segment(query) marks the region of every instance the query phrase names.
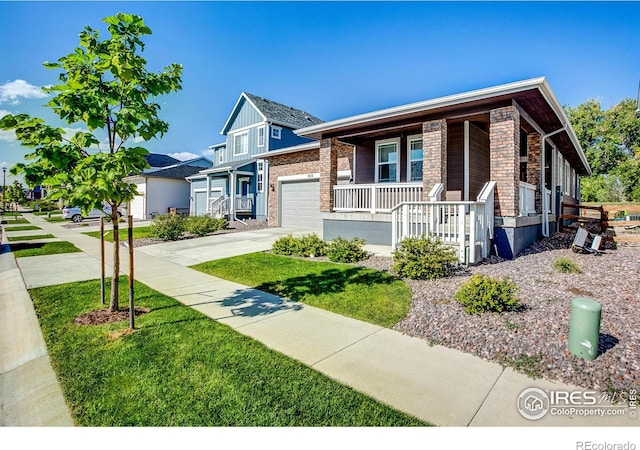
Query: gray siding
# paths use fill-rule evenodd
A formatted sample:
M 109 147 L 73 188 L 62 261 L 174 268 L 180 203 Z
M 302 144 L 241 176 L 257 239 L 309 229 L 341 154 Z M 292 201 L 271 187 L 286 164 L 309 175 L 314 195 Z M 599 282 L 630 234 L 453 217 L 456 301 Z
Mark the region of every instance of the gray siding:
M 309 139 L 297 136 L 290 128 L 281 127 L 281 139 L 275 139 L 271 137 L 271 128 L 268 129 L 269 147 L 270 150 L 274 150 L 288 147 L 305 143 L 313 141 Z
M 231 118 L 231 123 L 228 132 L 232 132 L 235 130 L 252 125 L 258 123 L 263 122 L 264 120 L 261 114 L 249 103 L 243 98 L 239 109 L 235 116 Z
M 338 237 L 350 239 L 356 237 L 364 238 L 367 244 L 386 245 L 391 245 L 392 235 L 392 222 L 359 221 L 341 220 L 323 219 L 323 239 L 330 241 Z
M 206 189 L 206 179 L 200 179 L 196 180 L 192 180 L 191 185 L 191 189 L 192 191 L 196 189 Z

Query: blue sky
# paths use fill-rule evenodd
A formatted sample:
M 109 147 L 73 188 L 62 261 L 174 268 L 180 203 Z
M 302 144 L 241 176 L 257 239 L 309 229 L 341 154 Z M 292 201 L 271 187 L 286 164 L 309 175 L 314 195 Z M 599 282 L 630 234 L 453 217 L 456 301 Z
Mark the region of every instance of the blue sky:
M 219 132 L 242 90 L 305 110 L 325 120 L 544 75 L 562 104 L 575 106 L 590 98 L 598 98 L 606 108 L 627 97 L 636 98 L 640 70 L 640 32 L 638 25 L 640 2 L 535 2 L 352 2 L 0 2 L 0 33 L 3 61 L 0 67 L 0 112 L 27 113 L 52 121 L 56 118 L 43 104 L 47 101 L 37 88 L 56 82 L 58 71 L 45 69 L 41 64 L 70 53 L 78 44 L 78 34 L 86 24 L 106 32 L 100 19 L 120 11 L 141 15 L 154 33 L 147 38 L 144 55 L 153 71 L 175 62 L 184 66 L 182 91 L 160 98 L 161 116 L 171 124 L 163 139 L 143 144 L 154 153 L 203 155 L 209 146 L 224 140 Z M 9 134 L 0 132 L 0 163 L 11 165 L 22 160 L 27 149 L 21 148 Z M 61 123 L 53 122 L 63 127 L 80 128 Z

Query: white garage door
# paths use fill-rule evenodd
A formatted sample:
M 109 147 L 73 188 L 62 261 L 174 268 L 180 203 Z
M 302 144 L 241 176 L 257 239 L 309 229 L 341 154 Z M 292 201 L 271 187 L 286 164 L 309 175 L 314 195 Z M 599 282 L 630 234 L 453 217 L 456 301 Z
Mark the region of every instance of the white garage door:
M 204 192 L 195 192 L 195 215 L 198 216 L 202 215 L 206 215 L 207 211 L 207 195 L 206 191 Z
M 322 216 L 320 209 L 319 181 L 284 182 L 281 185 L 281 226 L 286 227 L 311 229 L 320 231 L 322 228 Z
M 145 201 L 144 195 L 136 195 L 131 202 L 131 214 L 134 219 L 146 219 L 144 209 L 144 199 Z

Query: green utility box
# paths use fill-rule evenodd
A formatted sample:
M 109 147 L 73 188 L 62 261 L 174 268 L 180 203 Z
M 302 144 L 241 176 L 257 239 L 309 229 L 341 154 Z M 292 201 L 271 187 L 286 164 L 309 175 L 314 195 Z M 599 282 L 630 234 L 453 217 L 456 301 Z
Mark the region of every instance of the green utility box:
M 596 358 L 598 354 L 599 333 L 601 317 L 601 304 L 589 298 L 576 298 L 572 301 L 568 343 L 570 353 L 586 360 L 592 360 Z

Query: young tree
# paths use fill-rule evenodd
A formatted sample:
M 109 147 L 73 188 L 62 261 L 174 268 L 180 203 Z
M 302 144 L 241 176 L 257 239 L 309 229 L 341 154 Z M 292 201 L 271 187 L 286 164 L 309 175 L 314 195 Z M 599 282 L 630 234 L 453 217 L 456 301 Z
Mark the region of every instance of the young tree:
M 25 191 L 23 185 L 17 180 L 15 180 L 12 185 L 8 186 L 6 189 L 6 194 L 5 201 L 9 203 L 14 214 L 15 218 L 17 218 L 17 213 L 19 204 L 23 203 L 26 199 Z
M 109 205 L 114 230 L 113 255 L 113 273 L 110 300 L 110 311 L 118 310 L 119 249 L 117 208 L 135 197 L 135 187 L 123 181 L 123 177 L 139 173 L 148 166 L 145 157 L 149 152 L 141 146 L 124 146 L 127 142 L 161 137 L 168 129 L 168 124 L 158 117 L 160 106 L 152 100 L 157 96 L 180 90 L 182 65 L 171 64 L 158 73 L 147 71 L 146 61 L 141 55 L 145 47 L 141 37 L 152 34 L 140 16 L 120 13 L 102 20 L 108 25 L 109 38 L 101 40 L 99 32 L 87 26 L 80 34 L 80 46 L 54 63 L 43 63 L 46 68 L 63 70 L 59 77 L 60 84 L 44 89 L 55 95 L 47 104 L 58 116 L 69 124 L 83 123 L 87 128 L 68 138 L 62 129 L 48 125 L 42 120 L 25 115 L 8 115 L 0 119 L 0 129 L 13 130 L 21 144 L 35 149 L 25 157 L 31 162 L 14 166 L 12 173 L 22 173 L 29 185 L 46 185 L 51 199 L 63 198 L 71 204 L 79 206 L 85 211 Z M 100 139 L 93 133 L 100 129 L 106 134 L 107 148 L 101 148 Z

